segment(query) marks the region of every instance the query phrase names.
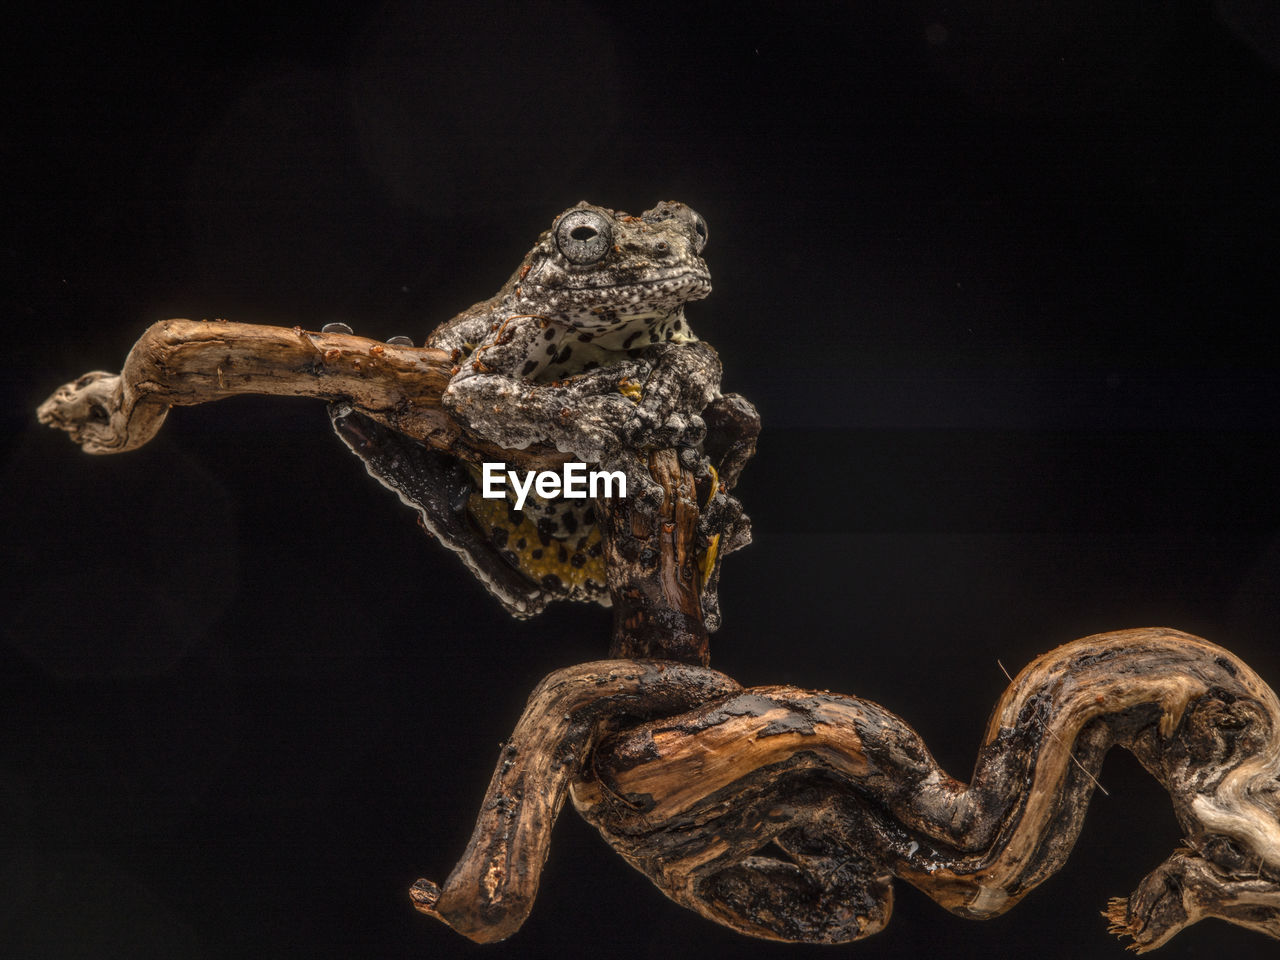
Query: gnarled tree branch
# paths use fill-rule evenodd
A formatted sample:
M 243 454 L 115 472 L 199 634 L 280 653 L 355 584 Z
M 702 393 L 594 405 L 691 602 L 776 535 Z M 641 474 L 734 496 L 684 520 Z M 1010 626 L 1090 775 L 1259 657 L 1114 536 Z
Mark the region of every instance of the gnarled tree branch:
M 784 687 L 739 688 L 715 672 L 670 664 L 663 687 L 644 685 L 656 666 L 618 660 L 557 672 L 536 690 L 499 764 L 471 845 L 442 889 L 421 880 L 413 892 L 416 906 L 479 941 L 509 936 L 529 910 L 557 799 L 569 781 L 575 806 L 625 858 L 675 901 L 745 934 L 776 940 L 833 943 L 855 940 L 880 930 L 890 917 L 893 877 L 904 879 L 959 916 L 981 919 L 1002 914 L 1062 866 L 1077 839 L 1104 755 L 1113 745 L 1128 748 L 1170 793 L 1186 842 L 1127 899 L 1111 902 L 1111 929 L 1148 951 L 1199 920 L 1212 915 L 1280 939 L 1280 701 L 1256 674 L 1226 650 L 1178 631 L 1145 628 L 1085 638 L 1052 651 L 1021 671 L 996 707 L 968 785 L 942 772 L 910 725 L 876 704 L 849 696 Z M 634 717 L 663 713 L 682 698 L 708 697 L 690 711 L 637 723 Z M 501 830 L 491 822 L 493 809 L 504 811 Z
M 124 453 L 142 446 L 157 433 L 171 407 L 201 404 L 239 395 L 303 396 L 350 403 L 369 416 L 431 446 L 472 462 L 509 459 L 530 470 L 556 467 L 569 457 L 545 446 L 518 451 L 503 450 L 471 432 L 442 406 L 441 397 L 450 379 L 451 361 L 444 351 L 387 344 L 354 335 L 220 321 L 209 322 L 176 319 L 157 322 L 146 330 L 131 350 L 119 375 L 94 370 L 59 388 L 36 412 L 41 423 L 64 430 L 90 454 Z

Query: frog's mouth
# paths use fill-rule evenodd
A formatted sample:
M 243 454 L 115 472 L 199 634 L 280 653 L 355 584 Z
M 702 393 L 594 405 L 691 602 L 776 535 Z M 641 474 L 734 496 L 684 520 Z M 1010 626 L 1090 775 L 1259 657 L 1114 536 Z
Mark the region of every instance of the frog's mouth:
M 655 305 L 663 303 L 675 304 L 707 297 L 712 290 L 709 272 L 683 269 L 650 277 L 632 279 L 609 283 L 594 283 L 541 285 L 536 284 L 532 287 L 548 295 L 562 294 L 575 294 L 595 301 L 608 302 L 621 306 L 631 303 L 643 302 Z
M 674 281 L 685 281 L 710 283 L 710 273 L 704 268 L 698 268 L 685 265 L 666 268 L 650 272 L 637 270 L 633 276 L 621 275 L 627 278 L 611 283 L 583 283 L 578 288 L 589 288 L 610 289 L 629 286 L 642 287 L 657 285 Z

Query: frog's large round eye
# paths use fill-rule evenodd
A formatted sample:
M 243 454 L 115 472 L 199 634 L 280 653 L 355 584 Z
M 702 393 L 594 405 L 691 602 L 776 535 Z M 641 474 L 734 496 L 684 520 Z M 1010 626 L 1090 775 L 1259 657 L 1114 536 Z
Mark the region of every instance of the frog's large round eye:
M 572 263 L 580 265 L 595 263 L 603 258 L 612 245 L 612 235 L 610 223 L 605 217 L 595 211 L 581 209 L 570 211 L 561 217 L 555 231 L 556 243 L 562 254 Z
M 694 211 L 690 210 L 692 222 L 696 237 L 696 251 L 700 254 L 705 247 L 709 238 L 709 231 L 706 220 Z

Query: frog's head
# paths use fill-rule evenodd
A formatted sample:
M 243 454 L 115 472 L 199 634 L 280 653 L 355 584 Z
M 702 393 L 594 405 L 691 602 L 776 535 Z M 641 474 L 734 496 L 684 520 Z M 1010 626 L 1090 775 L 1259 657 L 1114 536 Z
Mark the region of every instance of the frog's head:
M 559 215 L 528 256 L 511 282 L 525 312 L 560 316 L 579 326 L 610 326 L 639 316 L 671 314 L 687 301 L 705 298 L 711 291 L 709 271 L 701 256 L 707 240 L 707 226 L 702 217 L 681 202 L 663 202 L 637 217 L 582 202 Z

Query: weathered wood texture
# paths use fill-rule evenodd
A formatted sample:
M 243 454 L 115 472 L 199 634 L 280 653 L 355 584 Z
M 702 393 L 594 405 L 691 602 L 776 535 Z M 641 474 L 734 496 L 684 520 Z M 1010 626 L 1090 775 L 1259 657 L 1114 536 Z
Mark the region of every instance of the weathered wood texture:
M 1090 636 L 1048 653 L 1021 672 L 995 707 L 969 784 L 942 772 L 910 725 L 874 703 L 843 695 L 776 686 L 741 690 L 724 675 L 686 665 L 612 661 L 560 670 L 537 689 L 504 752 L 467 853 L 441 889 L 420 880 L 414 903 L 477 941 L 509 936 L 528 912 L 557 806 L 568 783 L 577 808 L 625 858 L 677 902 L 745 934 L 778 940 L 837 944 L 879 931 L 890 917 L 894 876 L 912 884 L 959 916 L 982 919 L 1004 913 L 1063 864 L 1077 839 L 1104 755 L 1115 744 L 1130 750 L 1169 792 L 1186 842 L 1130 896 L 1110 903 L 1111 930 L 1150 950 L 1192 923 L 1212 915 L 1280 939 L 1280 704 L 1269 687 L 1230 652 L 1198 638 L 1162 628 Z M 682 700 L 693 709 L 660 717 Z
M 695 553 L 698 500 L 693 475 L 681 467 L 674 451 L 658 451 L 649 456 L 648 468 L 665 495 L 657 513 L 640 510 L 606 510 L 602 532 L 614 611 L 614 641 L 609 651 L 610 657 L 637 659 L 660 658 L 707 666 L 710 660 L 710 649 L 700 601 L 699 576 Z
M 159 431 L 171 407 L 205 403 L 239 395 L 303 396 L 350 403 L 369 416 L 416 439 L 468 461 L 513 460 L 528 470 L 559 466 L 570 457 L 547 447 L 508 452 L 471 433 L 442 407 L 441 397 L 450 379 L 451 361 L 443 351 L 386 344 L 353 335 L 240 323 L 175 319 L 157 322 L 146 330 L 131 350 L 119 375 L 94 370 L 59 388 L 37 411 L 41 423 L 64 430 L 89 454 L 123 453 L 144 445 Z
M 589 764 L 590 750 L 603 734 L 623 723 L 678 713 L 740 689 L 730 678 L 707 669 L 654 660 L 613 660 L 574 666 L 551 674 L 538 685 L 511 737 L 500 749 L 499 760 L 465 855 L 442 887 L 422 879 L 410 891 L 416 908 L 442 920 L 479 943 L 500 940 L 515 932 L 530 912 L 549 847 L 551 830 L 572 780 Z

